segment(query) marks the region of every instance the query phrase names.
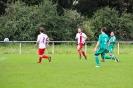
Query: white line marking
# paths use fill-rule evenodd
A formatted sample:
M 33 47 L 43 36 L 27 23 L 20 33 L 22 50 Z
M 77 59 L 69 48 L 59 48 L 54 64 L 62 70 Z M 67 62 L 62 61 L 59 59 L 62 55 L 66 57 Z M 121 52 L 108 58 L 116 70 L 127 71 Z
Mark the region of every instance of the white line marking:
M 0 61 L 5 59 L 5 57 L 1 57 L 3 58 L 0 58 Z

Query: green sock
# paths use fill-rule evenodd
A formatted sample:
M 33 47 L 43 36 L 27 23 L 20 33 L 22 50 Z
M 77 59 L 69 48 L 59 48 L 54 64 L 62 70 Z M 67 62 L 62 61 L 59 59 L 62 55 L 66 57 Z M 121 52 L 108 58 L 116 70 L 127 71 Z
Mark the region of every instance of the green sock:
M 95 59 L 97 66 L 100 66 L 99 60 L 97 55 L 96 57 L 95 55 Z
M 112 59 L 112 56 L 106 56 L 103 58 L 108 59 Z
M 113 55 L 111 56 L 114 61 L 115 59 L 117 58 Z
M 116 57 L 113 55 L 111 56 L 106 56 L 103 58 L 108 59 L 113 59 L 113 61 Z

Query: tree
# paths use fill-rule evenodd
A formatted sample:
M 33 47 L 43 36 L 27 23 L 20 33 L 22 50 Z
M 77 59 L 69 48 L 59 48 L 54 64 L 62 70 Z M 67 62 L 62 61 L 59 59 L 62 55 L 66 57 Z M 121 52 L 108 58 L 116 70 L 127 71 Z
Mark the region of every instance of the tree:
M 99 34 L 99 29 L 102 27 L 107 27 L 107 34 L 108 34 L 112 31 L 114 31 L 116 34 L 116 38 L 117 36 L 118 40 L 129 40 L 133 39 L 132 32 L 133 34 L 133 16 L 130 14 L 128 14 L 124 13 L 122 17 L 119 17 L 119 12 L 114 8 L 104 7 L 106 8 L 103 8 L 95 12 L 93 17 L 91 19 L 91 25 L 93 26 L 93 30 L 95 33 L 95 38 L 96 40 Z
M 0 3 L 0 15 L 4 14 L 5 13 L 5 9 L 7 6 L 6 2 L 7 4 L 7 0 L 1 0 Z
M 10 40 L 33 40 L 37 39 L 35 38 L 38 33 L 39 33 L 38 31 L 39 27 L 45 27 L 47 30 L 48 26 L 50 30 L 52 30 L 54 29 L 54 25 L 53 21 L 58 21 L 53 19 L 57 19 L 56 18 L 58 19 L 56 12 L 56 5 L 53 5 L 51 1 L 47 0 L 48 1 L 45 1 L 38 6 L 37 5 L 33 6 L 27 6 L 26 4 L 19 1 L 14 3 L 11 3 L 9 7 L 6 10 L 6 11 L 5 15 L 1 16 L 1 24 L 0 29 L 1 27 L 1 33 L 4 34 L 4 35 L 1 40 L 6 37 L 10 38 Z M 53 27 L 52 29 L 49 27 Z
M 45 33 L 47 33 L 51 39 L 52 40 L 72 40 L 73 34 L 74 34 L 72 31 L 73 27 L 71 26 L 72 24 L 71 14 L 70 15 L 66 13 L 61 15 L 58 15 L 57 12 L 57 5 L 52 3 L 52 1 L 46 0 L 44 1 L 38 5 L 30 6 L 28 6 L 24 3 L 19 1 L 14 3 L 13 4 L 12 2 L 8 8 L 6 8 L 6 13 L 0 17 L 0 27 L 1 33 L 0 40 L 2 40 L 6 37 L 10 38 L 10 40 L 36 40 L 36 37 L 39 33 L 38 29 L 41 27 L 43 27 L 46 29 Z M 73 20 L 76 22 L 79 22 L 78 19 Z M 80 17 L 79 18 L 80 20 Z
M 83 28 L 83 32 L 85 32 L 88 38 L 87 40 L 93 40 L 94 38 L 94 32 L 92 30 L 93 25 L 92 27 L 91 24 L 89 21 L 84 21 L 82 25 L 81 26 L 82 30 Z

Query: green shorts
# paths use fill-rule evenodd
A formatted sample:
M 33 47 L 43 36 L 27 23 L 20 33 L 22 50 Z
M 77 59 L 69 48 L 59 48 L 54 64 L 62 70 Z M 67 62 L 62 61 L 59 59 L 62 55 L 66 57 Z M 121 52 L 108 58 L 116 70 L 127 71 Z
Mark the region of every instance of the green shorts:
M 106 52 L 106 49 L 102 48 L 98 48 L 96 52 L 95 53 L 96 57 L 97 56 L 101 54 L 102 57 L 104 57 Z

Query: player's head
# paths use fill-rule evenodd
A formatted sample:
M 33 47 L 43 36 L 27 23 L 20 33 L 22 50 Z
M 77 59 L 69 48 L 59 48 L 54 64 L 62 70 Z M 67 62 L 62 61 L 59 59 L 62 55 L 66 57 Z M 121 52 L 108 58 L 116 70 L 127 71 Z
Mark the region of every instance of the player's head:
M 106 30 L 106 27 L 102 27 L 101 29 L 101 33 L 104 32 L 105 34 Z
M 114 32 L 112 31 L 110 34 L 110 36 L 114 36 Z
M 81 33 L 82 31 L 82 29 L 80 28 L 78 28 L 78 33 Z
M 40 29 L 40 33 L 43 33 L 44 32 L 44 28 L 41 27 Z

